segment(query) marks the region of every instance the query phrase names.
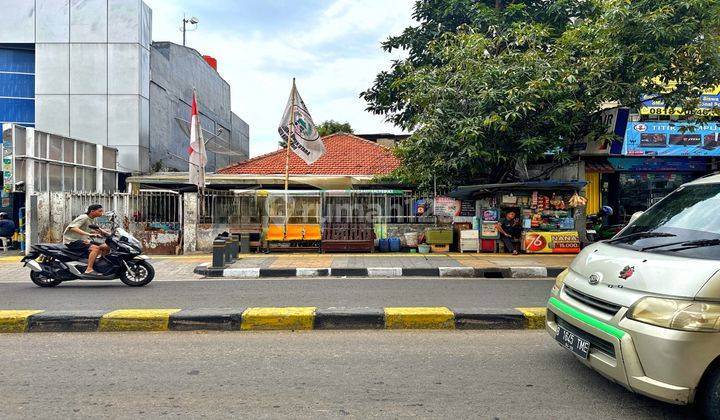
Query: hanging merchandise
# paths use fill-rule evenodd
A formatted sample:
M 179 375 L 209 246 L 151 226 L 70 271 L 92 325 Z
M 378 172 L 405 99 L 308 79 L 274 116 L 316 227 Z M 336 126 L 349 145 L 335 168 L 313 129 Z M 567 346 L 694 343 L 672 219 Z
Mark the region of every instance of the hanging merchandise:
M 537 191 L 533 191 L 531 197 L 531 208 L 535 209 L 536 208 L 538 207 L 538 195 Z
M 557 210 L 564 210 L 565 208 L 565 204 L 561 196 L 557 196 L 554 192 L 550 201 L 551 208 Z
M 580 196 L 577 192 L 575 192 L 569 201 L 569 206 L 574 208 L 579 207 L 586 205 L 587 201 L 588 200 L 584 197 Z

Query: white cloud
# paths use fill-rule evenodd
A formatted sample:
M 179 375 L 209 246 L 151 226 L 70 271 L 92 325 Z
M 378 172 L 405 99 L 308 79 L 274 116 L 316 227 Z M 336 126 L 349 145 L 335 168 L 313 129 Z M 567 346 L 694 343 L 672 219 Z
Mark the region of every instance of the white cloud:
M 358 97 L 359 93 L 369 87 L 379 71 L 389 68 L 391 60 L 400 56 L 383 52 L 379 43 L 389 35 L 397 34 L 412 23 L 411 17 L 413 0 L 334 0 L 323 10 L 315 14 L 316 19 L 301 23 L 305 30 L 290 31 L 270 30 L 245 32 L 240 28 L 216 26 L 195 7 L 194 12 L 201 21 L 197 31 L 188 33 L 188 45 L 201 52 L 218 58 L 218 72 L 232 85 L 232 110 L 250 124 L 251 143 L 250 148 L 252 157 L 277 148 L 277 126 L 288 96 L 293 76 L 297 77 L 298 88 L 316 121 L 331 119 L 350 122 L 357 132 L 399 132 L 398 128 L 384 122 L 383 118 L 364 111 L 366 103 Z M 153 10 L 153 40 L 181 42 L 179 28 L 183 7 L 173 0 L 144 0 Z M 252 8 L 229 9 L 227 13 L 252 13 Z M 348 43 L 355 45 L 361 41 L 360 49 L 345 48 Z

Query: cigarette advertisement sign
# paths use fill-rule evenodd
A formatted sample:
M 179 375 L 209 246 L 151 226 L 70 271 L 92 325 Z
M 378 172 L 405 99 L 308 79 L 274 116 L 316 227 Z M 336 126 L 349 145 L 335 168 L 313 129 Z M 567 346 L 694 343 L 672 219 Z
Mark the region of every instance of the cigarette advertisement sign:
M 580 253 L 580 247 L 579 234 L 575 231 L 566 231 L 562 232 L 529 232 L 524 235 L 524 248 L 527 253 L 552 253 L 575 254 Z
M 717 135 L 720 130 L 720 124 L 715 122 L 700 124 L 694 124 L 678 122 L 648 122 L 629 122 L 622 150 L 622 155 L 633 156 L 720 156 L 720 140 Z

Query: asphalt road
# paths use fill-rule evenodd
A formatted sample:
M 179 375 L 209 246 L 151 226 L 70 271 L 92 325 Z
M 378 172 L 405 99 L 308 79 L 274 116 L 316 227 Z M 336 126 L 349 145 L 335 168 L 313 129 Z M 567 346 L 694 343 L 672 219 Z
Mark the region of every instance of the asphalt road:
M 330 332 L 314 331 L 302 333 L 217 333 L 11 334 L 0 336 L 0 396 L 0 418 L 133 418 L 306 418 L 367 417 L 395 418 L 415 416 L 423 418 L 546 419 L 609 418 L 691 418 L 691 410 L 637 396 L 586 368 L 541 331 L 436 331 L 410 332 L 386 331 Z
M 107 310 L 126 308 L 176 308 L 185 309 L 208 308 L 237 308 L 255 306 L 377 307 L 392 306 L 434 306 L 502 308 L 542 306 L 546 303 L 553 280 L 525 279 L 457 279 L 439 278 L 417 279 L 413 278 L 381 279 L 358 278 L 354 279 L 321 279 L 201 280 L 173 281 L 158 281 L 141 288 L 126 287 L 120 281 L 104 282 L 77 281 L 65 283 L 53 288 L 40 288 L 29 282 L 0 282 L 0 309 L 25 309 L 70 310 L 88 309 Z

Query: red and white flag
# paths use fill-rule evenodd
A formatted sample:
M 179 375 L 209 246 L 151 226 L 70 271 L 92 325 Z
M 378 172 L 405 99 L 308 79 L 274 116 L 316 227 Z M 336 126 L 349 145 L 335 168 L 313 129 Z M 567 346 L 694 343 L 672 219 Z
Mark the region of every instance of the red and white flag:
M 190 123 L 190 144 L 188 148 L 189 158 L 189 182 L 201 188 L 205 188 L 205 166 L 207 162 L 207 157 L 205 149 L 205 143 L 202 134 L 199 115 L 197 109 L 195 93 L 193 90 L 191 118 Z

